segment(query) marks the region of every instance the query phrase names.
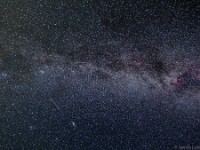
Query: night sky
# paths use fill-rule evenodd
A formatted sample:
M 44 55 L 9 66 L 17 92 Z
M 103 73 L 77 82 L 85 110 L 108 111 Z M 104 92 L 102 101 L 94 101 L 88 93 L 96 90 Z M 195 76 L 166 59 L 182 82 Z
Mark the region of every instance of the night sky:
M 182 150 L 200 149 L 200 39 L 200 5 L 198 0 L 109 0 L 101 0 L 97 1 L 87 0 L 14 0 L 0 0 L 0 137 L 0 150 L 7 150 L 90 150 L 171 150 L 175 149 Z

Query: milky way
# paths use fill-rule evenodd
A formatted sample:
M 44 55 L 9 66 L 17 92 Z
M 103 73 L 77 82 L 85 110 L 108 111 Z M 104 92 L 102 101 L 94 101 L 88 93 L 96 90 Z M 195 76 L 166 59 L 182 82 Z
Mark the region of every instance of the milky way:
M 70 149 L 74 150 L 85 149 L 117 149 L 121 150 L 134 149 L 191 149 L 199 146 L 199 114 L 200 110 L 199 97 L 200 68 L 199 55 L 200 48 L 199 43 L 200 36 L 198 11 L 200 7 L 197 1 L 145 1 L 103 1 L 95 2 L 86 0 L 65 2 L 66 1 L 18 1 L 0 1 L 0 83 L 1 87 L 0 92 L 0 149 Z

